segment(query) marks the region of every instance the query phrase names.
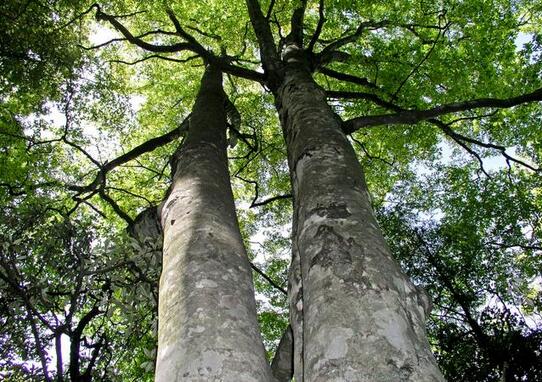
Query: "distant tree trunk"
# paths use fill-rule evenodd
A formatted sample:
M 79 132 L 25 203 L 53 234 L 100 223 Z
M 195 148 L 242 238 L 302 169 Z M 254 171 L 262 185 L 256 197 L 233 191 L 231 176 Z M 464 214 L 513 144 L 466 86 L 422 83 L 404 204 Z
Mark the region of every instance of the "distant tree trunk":
M 284 332 L 276 350 L 275 355 L 272 361 L 271 366 L 272 372 L 277 382 L 288 382 L 292 380 L 293 366 L 293 334 L 290 326 L 288 326 Z
M 163 204 L 161 219 L 164 234 L 163 253 L 163 268 L 160 282 L 158 350 L 155 380 L 164 382 L 179 381 L 272 381 L 271 370 L 266 360 L 257 320 L 251 270 L 238 227 L 227 165 L 225 99 L 222 87 L 222 73 L 209 66 L 204 75 L 193 110 L 185 143 L 176 157 L 176 169 L 169 195 Z
M 294 374 L 296 382 L 307 381 L 370 381 L 374 382 L 405 381 L 444 381 L 427 342 L 425 330 L 425 314 L 430 305 L 426 295 L 415 287 L 402 272 L 393 258 L 374 217 L 364 177 L 355 153 L 342 130 L 340 122 L 326 102 L 325 92 L 314 81 L 300 51 L 293 47 L 294 56 L 285 57 L 283 80 L 274 93 L 286 141 L 294 199 L 293 258 L 290 276 L 290 301 L 291 323 L 294 335 Z

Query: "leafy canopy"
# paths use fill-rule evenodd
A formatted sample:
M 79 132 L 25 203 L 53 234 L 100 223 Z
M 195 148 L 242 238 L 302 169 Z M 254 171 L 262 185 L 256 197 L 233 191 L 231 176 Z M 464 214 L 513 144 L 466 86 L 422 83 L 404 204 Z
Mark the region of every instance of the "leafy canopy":
M 0 4 L 0 13 L 5 21 L 0 29 L 0 200 L 4 208 L 1 217 L 0 288 L 2 361 L 0 375 L 16 380 L 88 375 L 110 379 L 152 379 L 155 341 L 159 240 L 130 240 L 125 230 L 142 211 L 160 202 L 170 182 L 169 158 L 182 139 L 182 125 L 193 104 L 205 58 L 221 62 L 227 94 L 241 115 L 239 131 L 230 130 L 230 169 L 242 229 L 252 263 L 265 275 L 255 272 L 261 327 L 270 357 L 288 320 L 284 292 L 289 257 L 291 204 L 286 150 L 260 57 L 260 47 L 244 1 L 158 2 L 110 1 L 103 5 L 84 1 L 11 1 Z M 291 23 L 293 11 L 304 9 L 303 40 L 315 79 L 322 86 L 356 149 L 390 246 L 407 273 L 430 294 L 435 304 L 428 329 L 441 367 L 450 380 L 500 381 L 541 378 L 535 360 L 540 354 L 541 252 L 540 235 L 541 188 L 539 167 L 542 145 L 540 92 L 542 69 L 541 5 L 534 1 L 278 1 L 262 1 L 260 6 L 278 50 L 296 25 Z

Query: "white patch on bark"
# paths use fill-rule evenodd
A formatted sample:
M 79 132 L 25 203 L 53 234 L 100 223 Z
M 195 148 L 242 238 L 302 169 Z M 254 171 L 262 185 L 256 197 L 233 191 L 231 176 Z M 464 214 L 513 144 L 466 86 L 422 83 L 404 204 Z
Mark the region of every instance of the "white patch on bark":
M 295 172 L 296 176 L 297 184 L 302 184 L 302 180 L 303 180 L 305 161 L 306 162 L 310 161 L 310 157 L 304 156 L 297 161 L 296 166 Z
M 390 313 L 389 309 L 382 309 L 373 313 L 374 321 L 378 328 L 378 332 L 383 336 L 392 347 L 403 354 L 407 354 L 412 345 L 406 342 L 408 327 L 404 319 L 399 315 L 392 311 Z
M 353 330 L 349 328 L 336 328 L 331 330 L 330 335 L 331 339 L 325 353 L 326 358 L 331 359 L 336 359 L 344 357 L 348 351 L 348 347 L 347 340 L 353 336 Z
M 325 216 L 321 216 L 317 214 L 311 214 L 308 219 L 303 220 L 303 225 L 300 232 L 301 236 L 307 228 L 313 227 L 319 225 L 320 223 L 330 221 L 328 220 L 330 219 Z
M 206 279 L 205 279 L 198 281 L 196 284 L 196 288 L 215 288 L 219 285 L 217 283 L 212 280 Z
M 201 326 L 195 326 L 197 327 L 192 327 L 188 328 L 187 335 L 187 337 L 195 337 L 204 332 L 205 331 L 205 327 Z
M 211 373 L 215 375 L 220 375 L 219 370 L 221 369 L 224 356 L 216 351 L 207 351 L 202 353 L 202 366 L 203 366 L 200 370 L 200 375 L 205 375 Z M 209 373 L 204 374 L 201 373 L 202 369 Z
M 348 353 L 348 341 L 354 334 L 353 330 L 349 328 L 334 328 L 326 333 L 320 333 L 315 339 L 315 341 L 320 347 L 325 348 L 325 355 L 312 367 L 316 370 L 331 360 L 340 359 L 344 358 Z

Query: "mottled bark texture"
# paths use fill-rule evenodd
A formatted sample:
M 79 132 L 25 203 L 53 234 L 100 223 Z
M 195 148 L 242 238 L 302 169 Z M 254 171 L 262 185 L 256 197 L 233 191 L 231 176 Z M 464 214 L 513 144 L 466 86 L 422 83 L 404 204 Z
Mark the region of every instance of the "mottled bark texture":
M 222 75 L 217 69 L 207 68 L 193 110 L 185 143 L 175 158 L 177 164 L 170 192 L 162 207 L 161 218 L 164 234 L 163 267 L 160 281 L 158 351 L 155 380 L 160 382 L 183 381 L 272 381 L 271 371 L 266 359 L 257 321 L 251 270 L 238 227 L 227 165 L 225 100 L 222 88 Z
M 288 326 L 284 332 L 281 338 L 271 365 L 272 372 L 277 382 L 287 382 L 291 381 L 293 374 L 293 335 L 291 326 Z
M 290 279 L 290 306 L 295 348 L 294 355 L 294 374 L 296 382 L 307 381 L 364 381 L 379 382 L 402 381 L 444 381 L 430 350 L 425 331 L 425 314 L 430 305 L 426 295 L 415 287 L 402 272 L 392 257 L 374 217 L 361 167 L 350 144 L 341 129 L 340 122 L 326 102 L 325 92 L 314 81 L 301 54 L 297 55 L 295 46 L 286 51 L 284 78 L 279 88 L 275 92 L 277 106 L 286 139 L 294 198 L 293 257 Z
M 159 210 L 158 206 L 151 206 L 140 213 L 134 220 L 134 221 L 127 229 L 128 235 L 142 244 L 151 245 L 156 248 L 162 248 L 162 228 L 160 223 Z

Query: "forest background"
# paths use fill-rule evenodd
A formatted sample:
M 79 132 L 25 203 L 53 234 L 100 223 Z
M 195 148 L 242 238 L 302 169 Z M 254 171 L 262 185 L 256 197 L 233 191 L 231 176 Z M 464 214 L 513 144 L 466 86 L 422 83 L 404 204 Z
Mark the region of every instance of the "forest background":
M 161 262 L 161 240 L 157 237 L 137 238 L 129 233 L 139 214 L 161 202 L 171 182 L 170 157 L 183 137 L 182 123 L 192 109 L 204 67 L 201 53 L 186 50 L 155 52 L 133 43 L 112 20 L 122 23 L 135 38 L 154 46 L 175 44 L 180 36 L 166 10 L 172 10 L 180 23 L 207 51 L 224 58 L 224 88 L 240 116 L 240 126 L 230 122 L 229 166 L 241 230 L 253 266 L 260 327 L 270 359 L 288 323 L 287 279 L 291 255 L 290 230 L 293 211 L 286 148 L 271 92 L 262 74 L 258 43 L 244 1 L 229 1 L 225 6 L 211 0 L 196 4 L 145 4 L 126 0 L 97 5 L 86 1 L 11 0 L 0 4 L 0 72 L 1 76 L 0 117 L 0 376 L 14 380 L 56 380 L 90 377 L 107 380 L 153 380 L 156 351 L 158 284 Z M 542 296 L 540 225 L 542 198 L 539 167 L 542 144 L 541 78 L 542 74 L 542 6 L 534 1 L 442 1 L 438 2 L 304 1 L 304 30 L 308 47 L 318 59 L 313 76 L 324 91 L 361 163 L 378 220 L 392 252 L 410 278 L 429 293 L 433 304 L 427 327 L 431 347 L 445 376 L 453 381 L 541 380 Z M 276 40 L 286 44 L 297 2 L 262 2 L 261 7 Z

